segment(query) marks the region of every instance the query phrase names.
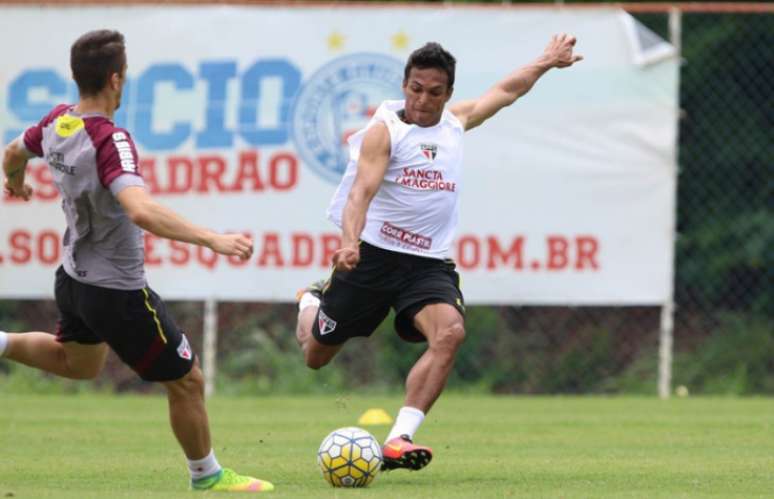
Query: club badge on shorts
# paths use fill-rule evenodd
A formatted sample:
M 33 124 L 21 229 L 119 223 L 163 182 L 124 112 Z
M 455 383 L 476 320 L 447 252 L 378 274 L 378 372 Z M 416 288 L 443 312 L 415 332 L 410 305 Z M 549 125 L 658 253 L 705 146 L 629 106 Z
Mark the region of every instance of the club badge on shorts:
M 320 308 L 318 315 L 318 324 L 320 335 L 325 335 L 330 333 L 334 331 L 337 325 L 337 322 L 328 317 Z
M 180 357 L 186 360 L 191 360 L 192 356 L 192 352 L 188 341 L 186 336 L 183 334 L 180 344 L 177 348 L 177 352 Z

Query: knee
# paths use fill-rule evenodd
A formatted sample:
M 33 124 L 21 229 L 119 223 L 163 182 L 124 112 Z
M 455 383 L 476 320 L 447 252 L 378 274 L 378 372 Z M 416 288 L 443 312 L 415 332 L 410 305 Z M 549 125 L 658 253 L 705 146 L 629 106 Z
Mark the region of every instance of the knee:
M 91 380 L 97 377 L 101 370 L 102 365 L 88 365 L 84 365 L 74 366 L 69 366 L 68 373 L 70 378 L 78 380 Z
M 450 325 L 440 328 L 434 336 L 434 341 L 430 343 L 430 347 L 438 351 L 454 355 L 465 339 L 465 332 L 463 322 L 456 322 Z
M 169 394 L 171 396 L 189 397 L 199 395 L 203 395 L 204 391 L 204 378 L 201 369 L 196 365 L 194 365 L 188 374 L 177 380 L 165 383 Z
M 318 370 L 326 365 L 330 362 L 330 358 L 326 358 L 319 355 L 311 354 L 307 352 L 304 356 L 304 359 L 307 367 L 314 370 Z

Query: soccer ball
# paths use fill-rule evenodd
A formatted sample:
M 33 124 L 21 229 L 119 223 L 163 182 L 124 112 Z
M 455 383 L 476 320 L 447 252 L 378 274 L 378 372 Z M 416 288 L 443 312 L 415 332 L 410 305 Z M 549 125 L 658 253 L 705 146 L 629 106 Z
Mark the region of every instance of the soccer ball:
M 380 469 L 383 459 L 380 445 L 371 433 L 356 427 L 348 427 L 335 430 L 325 437 L 320 446 L 317 455 L 317 460 L 326 481 L 334 487 L 366 487 L 371 483 Z

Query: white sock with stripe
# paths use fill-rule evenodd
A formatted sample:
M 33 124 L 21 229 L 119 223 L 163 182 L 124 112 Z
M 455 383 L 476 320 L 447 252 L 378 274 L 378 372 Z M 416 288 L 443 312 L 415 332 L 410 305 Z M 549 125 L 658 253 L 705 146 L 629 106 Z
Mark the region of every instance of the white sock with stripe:
M 418 409 L 413 407 L 403 406 L 400 410 L 393 427 L 386 440 L 387 442 L 394 438 L 405 435 L 413 440 L 414 435 L 423 421 L 425 416 L 425 413 Z
M 196 480 L 214 475 L 220 471 L 221 467 L 216 458 L 213 450 L 211 449 L 210 453 L 204 458 L 197 460 L 192 460 L 188 459 L 188 465 L 191 477 L 192 480 Z
M 5 351 L 7 347 L 8 341 L 8 335 L 5 331 L 0 331 L 0 357 L 3 357 Z
M 299 313 L 309 306 L 315 306 L 319 307 L 320 303 L 320 299 L 309 292 L 305 292 L 302 296 L 299 302 Z

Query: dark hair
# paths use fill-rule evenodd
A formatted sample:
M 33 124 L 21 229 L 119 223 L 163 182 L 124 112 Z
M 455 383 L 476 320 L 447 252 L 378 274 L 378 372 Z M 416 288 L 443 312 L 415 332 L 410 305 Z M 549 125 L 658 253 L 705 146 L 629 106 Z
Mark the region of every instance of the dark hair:
M 411 68 L 415 67 L 419 69 L 436 68 L 445 71 L 447 75 L 449 88 L 453 88 L 455 77 L 455 73 L 456 59 L 438 43 L 434 42 L 428 42 L 423 46 L 416 50 L 409 56 L 404 73 L 404 81 L 408 80 L 409 75 Z
M 81 96 L 92 96 L 98 94 L 106 85 L 111 75 L 116 73 L 121 74 L 126 62 L 124 36 L 117 31 L 107 30 L 96 30 L 85 33 L 74 42 L 71 48 L 70 63 L 73 77 L 78 87 Z

